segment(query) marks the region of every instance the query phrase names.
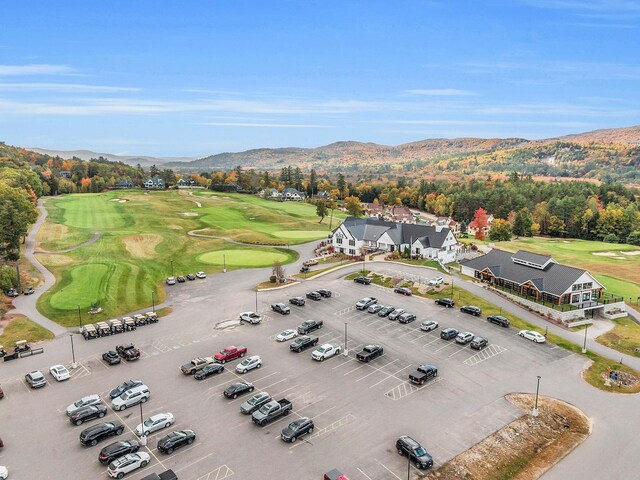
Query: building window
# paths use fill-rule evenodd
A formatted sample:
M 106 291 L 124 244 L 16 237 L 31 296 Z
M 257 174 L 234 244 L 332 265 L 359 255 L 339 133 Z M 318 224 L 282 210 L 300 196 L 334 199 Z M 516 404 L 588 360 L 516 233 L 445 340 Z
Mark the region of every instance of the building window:
M 584 292 L 582 295 L 582 300 L 585 301 L 589 301 L 591 298 L 591 292 Z
M 336 243 L 341 244 L 342 244 L 343 238 L 342 236 L 336 236 Z
M 572 287 L 572 291 L 575 291 L 582 290 L 582 284 L 574 284 Z
M 580 299 L 580 295 L 578 294 L 573 294 L 571 300 L 571 302 L 572 304 L 579 303 Z
M 355 249 L 349 249 L 349 254 L 351 255 L 355 255 L 356 251 L 355 253 Z
M 592 287 L 592 282 L 587 282 L 589 283 L 584 283 L 583 285 L 583 289 L 591 289 Z
M 355 246 L 355 240 L 349 240 L 349 245 L 351 246 Z

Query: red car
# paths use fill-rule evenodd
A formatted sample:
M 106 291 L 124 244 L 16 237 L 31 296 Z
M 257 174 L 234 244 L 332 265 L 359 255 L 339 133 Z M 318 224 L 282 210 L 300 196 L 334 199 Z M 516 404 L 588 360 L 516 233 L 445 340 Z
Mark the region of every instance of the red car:
M 241 346 L 229 346 L 214 355 L 215 360 L 220 363 L 224 363 L 231 360 L 242 357 L 247 353 L 247 347 Z

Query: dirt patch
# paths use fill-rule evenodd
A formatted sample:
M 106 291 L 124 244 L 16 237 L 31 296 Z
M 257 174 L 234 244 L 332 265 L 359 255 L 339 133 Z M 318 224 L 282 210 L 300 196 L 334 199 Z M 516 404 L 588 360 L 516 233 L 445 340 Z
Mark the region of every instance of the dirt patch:
M 47 266 L 66 266 L 75 263 L 73 259 L 65 255 L 47 254 L 37 254 L 37 259 L 43 264 Z
M 128 252 L 135 258 L 151 259 L 156 257 L 155 247 L 162 241 L 162 237 L 160 235 L 152 234 L 140 234 L 126 237 L 122 239 Z
M 525 412 L 522 416 L 454 458 L 435 471 L 417 475 L 418 477 L 433 480 L 495 480 L 508 479 L 531 480 L 537 479 L 587 438 L 591 432 L 591 421 L 579 409 L 563 401 L 542 396 L 538 400 L 539 417 L 534 418 L 530 415 L 535 401 L 535 394 L 509 394 L 505 398 Z
M 630 388 L 634 388 L 640 385 L 640 378 L 634 375 L 627 372 L 621 371 L 616 371 L 617 380 L 611 380 L 608 372 L 603 372 L 601 375 L 605 382 L 609 379 L 610 383 Z
M 182 230 L 183 228 L 182 226 L 176 225 L 168 225 L 167 227 L 170 229 L 178 230 Z

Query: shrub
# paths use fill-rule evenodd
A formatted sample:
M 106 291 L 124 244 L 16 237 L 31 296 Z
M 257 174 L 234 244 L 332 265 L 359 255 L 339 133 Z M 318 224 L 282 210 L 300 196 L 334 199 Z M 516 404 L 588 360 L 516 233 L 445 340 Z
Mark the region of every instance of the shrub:
M 640 231 L 634 231 L 630 233 L 630 234 L 627 238 L 626 242 L 629 244 L 633 245 L 640 246 Z
M 2 266 L 0 269 L 0 288 L 4 291 L 8 290 L 17 286 L 17 273 L 15 269 L 11 267 L 7 266 Z
M 270 282 L 272 283 L 276 283 L 277 277 L 275 275 L 271 275 L 270 278 Z
M 619 243 L 619 239 L 617 235 L 613 234 L 608 234 L 603 238 L 603 242 L 608 243 Z

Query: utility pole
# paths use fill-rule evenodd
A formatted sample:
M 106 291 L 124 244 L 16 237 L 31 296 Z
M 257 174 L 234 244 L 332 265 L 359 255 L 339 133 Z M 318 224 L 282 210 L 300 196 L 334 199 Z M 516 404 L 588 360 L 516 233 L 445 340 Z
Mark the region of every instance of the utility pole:
M 77 307 L 79 322 L 79 332 L 82 333 L 83 326 L 82 323 L 81 313 L 80 309 L 80 305 L 78 303 Z
M 155 312 L 155 293 L 152 289 L 152 312 Z
M 78 366 L 75 359 L 74 343 L 73 338 L 73 334 L 70 333 L 69 336 L 70 336 L 72 355 L 72 365 L 71 363 L 72 369 L 76 369 Z
M 18 293 L 22 293 L 21 288 L 21 283 L 20 274 L 19 265 L 16 261 L 16 265 L 17 281 L 18 282 L 17 289 Z
M 348 356 L 348 352 L 347 343 L 348 343 L 347 336 L 347 322 L 345 322 L 344 325 L 345 326 L 344 331 L 344 352 L 343 354 L 345 357 Z
M 140 411 L 141 429 L 140 445 L 145 446 L 147 445 L 147 438 L 144 431 L 144 427 L 143 408 L 143 402 L 140 402 Z
M 256 287 L 255 304 L 255 309 L 256 315 L 258 312 L 258 290 Z
M 584 341 L 582 351 L 583 354 L 586 353 L 586 349 L 587 333 L 589 325 L 586 325 L 585 332 Z
M 536 390 L 535 405 L 532 414 L 534 418 L 538 416 L 538 404 L 539 388 L 541 376 L 537 375 L 537 385 Z
M 223 273 L 226 273 L 226 254 L 223 254 Z

